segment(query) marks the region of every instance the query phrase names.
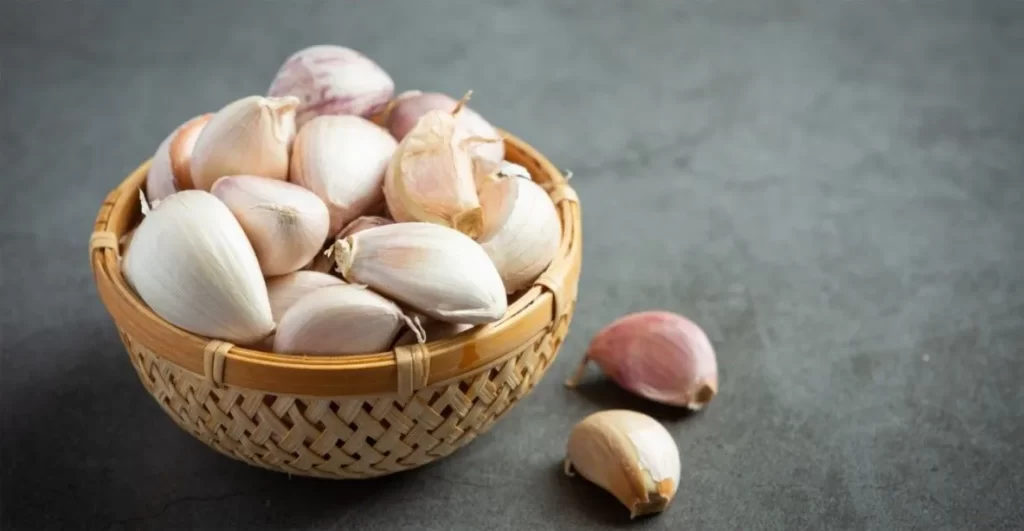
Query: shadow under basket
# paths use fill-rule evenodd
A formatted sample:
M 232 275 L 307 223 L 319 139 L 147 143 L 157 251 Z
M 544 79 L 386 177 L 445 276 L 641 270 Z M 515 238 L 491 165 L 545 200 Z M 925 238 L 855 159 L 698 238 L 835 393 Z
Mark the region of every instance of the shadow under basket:
M 489 429 L 536 385 L 555 358 L 571 323 L 581 265 L 581 225 L 578 198 L 561 173 L 542 155 L 520 139 L 506 133 L 506 159 L 525 167 L 554 200 L 562 223 L 561 246 L 555 259 L 532 287 L 512 300 L 503 319 L 446 339 L 378 354 L 330 357 L 275 354 L 248 349 L 188 333 L 159 318 L 132 291 L 121 274 L 119 240 L 141 220 L 139 196 L 150 162 L 144 163 L 107 196 L 99 212 L 90 243 L 90 260 L 100 297 L 110 313 L 144 387 L 179 426 L 215 450 L 252 465 L 296 475 L 340 479 L 377 477 L 417 467 L 447 456 Z

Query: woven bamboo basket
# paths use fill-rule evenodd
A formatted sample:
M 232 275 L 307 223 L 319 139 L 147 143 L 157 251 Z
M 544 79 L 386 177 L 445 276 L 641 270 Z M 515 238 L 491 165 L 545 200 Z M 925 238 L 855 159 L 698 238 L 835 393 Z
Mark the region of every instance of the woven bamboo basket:
M 255 466 L 301 476 L 341 479 L 369 478 L 411 469 L 445 457 L 488 430 L 537 384 L 555 358 L 567 333 L 574 309 L 581 263 L 581 222 L 577 196 L 561 174 L 546 158 L 522 140 L 505 133 L 508 160 L 526 167 L 535 181 L 549 191 L 562 220 L 562 238 L 558 256 L 532 287 L 511 301 L 506 315 L 499 321 L 463 333 L 455 337 L 378 354 L 338 357 L 284 355 L 252 350 L 190 334 L 157 317 L 129 288 L 120 271 L 119 239 L 140 221 L 139 196 L 150 162 L 144 163 L 107 196 L 98 214 L 90 243 L 90 260 L 100 296 L 113 319 L 143 386 L 173 421 L 214 450 Z

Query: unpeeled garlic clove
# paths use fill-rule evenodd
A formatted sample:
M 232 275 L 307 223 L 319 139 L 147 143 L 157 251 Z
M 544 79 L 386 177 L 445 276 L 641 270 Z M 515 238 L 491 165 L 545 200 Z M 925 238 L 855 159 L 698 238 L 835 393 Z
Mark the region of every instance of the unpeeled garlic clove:
M 369 118 L 384 108 L 394 93 L 394 81 L 379 65 L 363 54 L 350 48 L 333 45 L 320 44 L 302 49 L 290 55 L 277 72 L 267 94 L 276 97 L 291 95 L 300 99 L 296 120 L 299 127 L 318 116 L 327 115 L 355 115 Z
M 150 201 L 159 201 L 177 191 L 193 188 L 190 166 L 191 155 L 196 141 L 212 114 L 208 113 L 194 117 L 178 127 L 162 141 L 153 157 L 146 181 L 146 195 Z
M 140 297 L 155 313 L 175 326 L 201 336 L 242 344 L 251 344 L 270 335 L 275 327 L 266 287 L 256 255 L 241 226 L 224 203 L 208 192 L 196 190 L 185 190 L 167 197 L 145 216 L 135 231 L 123 263 L 124 277 Z
M 682 406 L 694 410 L 700 410 L 716 396 L 718 388 L 718 373 L 717 360 L 712 344 L 700 327 L 681 315 L 663 311 L 646 311 L 627 315 L 619 318 L 599 331 L 592 340 L 576 373 L 566 384 L 571 387 L 576 385 L 584 373 L 588 361 L 594 361 L 612 380 L 625 389 L 650 400 L 674 406 Z
M 406 91 L 398 96 L 386 119 L 387 127 L 396 139 L 401 140 L 413 129 L 419 119 L 429 111 L 436 110 L 451 114 L 461 103 L 446 94 L 434 92 Z M 463 107 L 458 115 L 458 126 L 460 138 L 474 137 L 500 139 L 501 136 L 493 126 L 478 113 L 467 107 Z M 470 147 L 471 155 L 499 163 L 504 159 L 505 151 L 503 142 L 479 142 Z
M 290 152 L 296 129 L 295 120 L 295 110 L 299 103 L 298 99 L 292 96 L 278 98 L 257 96 L 249 96 L 231 102 L 212 116 L 196 140 L 191 159 L 191 176 L 195 188 L 208 191 L 219 178 L 232 175 L 252 175 L 285 181 L 288 176 Z
M 366 229 L 336 242 L 332 249 L 338 272 L 349 282 L 366 285 L 419 313 L 438 320 L 456 323 L 482 324 L 500 319 L 507 309 L 507 301 L 500 275 L 482 247 L 466 235 L 449 228 L 425 222 L 398 223 Z
M 375 227 L 393 224 L 393 220 L 380 216 L 361 216 L 348 224 L 337 234 L 336 239 L 343 239 L 360 231 Z
M 630 518 L 663 512 L 670 504 L 677 491 L 681 472 L 680 456 L 676 443 L 664 426 L 649 416 L 630 410 L 604 410 L 586 417 L 572 428 L 567 444 L 567 455 L 564 464 L 566 474 L 573 475 L 573 470 L 613 495 L 630 510 Z
M 427 318 L 420 318 L 419 320 L 422 327 L 423 337 L 422 339 L 426 342 L 437 341 L 455 336 L 467 330 L 474 328 L 474 325 L 466 323 L 450 323 Z M 415 330 L 410 329 L 403 333 L 395 343 L 394 347 L 410 345 L 416 343 L 420 340 Z
M 561 223 L 553 202 L 544 189 L 532 181 L 517 177 L 496 177 L 482 187 L 480 195 L 485 214 L 485 232 L 481 239 L 483 247 L 501 274 L 507 293 L 514 293 L 529 287 L 552 262 L 559 249 L 561 237 Z
M 306 295 L 315 290 L 322 288 L 347 284 L 342 280 L 329 274 L 313 271 L 297 271 L 292 273 L 267 279 L 267 286 L 272 315 L 275 322 L 279 322 L 283 315 L 293 304 Z
M 311 261 L 322 248 L 328 236 L 329 218 L 327 207 L 316 195 L 304 188 L 288 182 L 253 176 L 230 176 L 219 179 L 210 191 L 226 204 L 241 224 L 254 248 L 260 263 L 264 276 L 278 276 L 296 271 Z
M 302 127 L 296 137 L 291 158 L 290 180 L 314 192 L 327 204 L 331 214 L 330 234 L 336 234 L 345 224 L 384 204 L 383 186 L 385 170 L 398 144 L 385 129 L 363 118 L 356 116 L 319 116 Z
M 394 303 L 362 286 L 346 285 L 322 287 L 307 294 L 294 303 L 283 315 L 275 335 L 274 352 L 289 353 L 331 355 L 376 353 L 389 350 L 395 339 L 404 326 L 415 326 Z

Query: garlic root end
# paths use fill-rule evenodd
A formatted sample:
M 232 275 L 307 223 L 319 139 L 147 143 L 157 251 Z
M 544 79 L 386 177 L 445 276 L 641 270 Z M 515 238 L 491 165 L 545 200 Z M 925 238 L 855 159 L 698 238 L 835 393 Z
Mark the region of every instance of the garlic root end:
M 704 383 L 699 389 L 691 400 L 686 405 L 687 408 L 696 411 L 702 410 L 714 397 L 718 393 L 715 385 L 708 383 Z
M 335 269 L 345 280 L 349 280 L 348 277 L 354 259 L 356 248 L 356 244 L 354 240 L 350 239 L 343 239 L 335 242 L 331 248 L 335 250 L 334 255 L 335 265 Z
M 478 206 L 461 212 L 455 215 L 452 220 L 452 228 L 474 239 L 478 238 L 482 232 L 483 228 L 483 212 L 482 208 Z

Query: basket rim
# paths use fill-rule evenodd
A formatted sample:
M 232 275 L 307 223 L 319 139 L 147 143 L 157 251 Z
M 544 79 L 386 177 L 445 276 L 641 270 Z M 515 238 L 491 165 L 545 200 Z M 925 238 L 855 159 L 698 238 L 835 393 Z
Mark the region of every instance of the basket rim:
M 543 187 L 555 203 L 562 229 L 558 254 L 537 281 L 510 304 L 506 314 L 498 321 L 482 325 L 452 337 L 378 353 L 337 356 L 285 354 L 262 351 L 202 337 L 176 327 L 154 313 L 128 285 L 120 271 L 120 249 L 117 242 L 139 219 L 139 195 L 152 160 L 146 160 L 109 193 L 98 212 L 90 245 L 90 260 L 100 297 L 122 335 L 182 369 L 205 376 L 214 385 L 228 385 L 263 392 L 301 396 L 371 396 L 412 393 L 486 370 L 513 354 L 519 347 L 536 341 L 554 323 L 556 327 L 569 319 L 575 301 L 582 256 L 581 218 L 578 199 L 565 176 L 539 151 L 509 132 L 499 129 L 506 146 L 506 160 L 526 167 L 534 181 Z

